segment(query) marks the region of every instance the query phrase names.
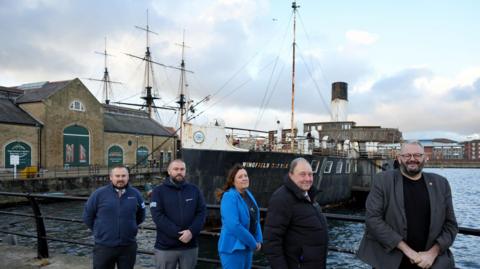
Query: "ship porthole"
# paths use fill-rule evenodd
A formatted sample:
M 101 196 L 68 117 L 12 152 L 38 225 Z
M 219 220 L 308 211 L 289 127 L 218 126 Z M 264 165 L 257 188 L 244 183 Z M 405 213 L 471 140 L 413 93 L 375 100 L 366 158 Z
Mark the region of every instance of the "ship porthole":
M 194 142 L 200 144 L 204 142 L 205 137 L 204 133 L 200 131 L 196 131 L 193 135 L 193 138 Z

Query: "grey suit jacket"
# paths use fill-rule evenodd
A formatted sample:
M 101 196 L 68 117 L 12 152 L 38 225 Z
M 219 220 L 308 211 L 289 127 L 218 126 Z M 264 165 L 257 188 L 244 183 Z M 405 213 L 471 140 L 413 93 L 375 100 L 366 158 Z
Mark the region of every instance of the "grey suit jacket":
M 375 176 L 366 203 L 366 228 L 357 255 L 361 260 L 378 269 L 395 269 L 399 267 L 403 254 L 396 246 L 402 240 L 406 241 L 407 235 L 407 226 L 404 205 L 403 182 L 402 173 L 398 170 L 379 173 Z M 430 249 L 436 242 L 440 248 L 440 253 L 431 268 L 445 269 L 454 268 L 454 261 L 453 256 L 449 249 L 455 239 L 458 229 L 453 207 L 450 187 L 448 181 L 442 176 L 431 173 L 423 173 L 429 196 L 430 206 L 430 226 L 426 250 Z

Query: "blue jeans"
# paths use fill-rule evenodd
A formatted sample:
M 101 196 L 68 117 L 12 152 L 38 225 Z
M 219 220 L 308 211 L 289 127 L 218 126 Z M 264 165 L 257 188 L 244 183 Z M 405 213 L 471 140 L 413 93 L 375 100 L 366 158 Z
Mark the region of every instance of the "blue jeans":
M 137 244 L 135 243 L 128 246 L 124 246 L 110 247 L 95 244 L 93 250 L 93 269 L 114 269 L 116 264 L 118 269 L 133 269 L 136 261 Z

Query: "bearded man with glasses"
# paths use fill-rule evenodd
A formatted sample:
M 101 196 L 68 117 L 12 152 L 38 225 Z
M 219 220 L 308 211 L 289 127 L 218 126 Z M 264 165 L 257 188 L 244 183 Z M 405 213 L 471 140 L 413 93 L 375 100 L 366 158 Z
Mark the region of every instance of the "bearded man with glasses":
M 357 254 L 359 258 L 375 268 L 437 268 L 446 269 L 455 267 L 453 255 L 449 249 L 455 239 L 458 229 L 452 202 L 451 190 L 448 181 L 442 176 L 432 173 L 421 172 L 427 160 L 422 144 L 416 140 L 402 143 L 400 153 L 397 158 L 401 169 L 379 173 L 375 176 L 366 203 L 366 229 Z

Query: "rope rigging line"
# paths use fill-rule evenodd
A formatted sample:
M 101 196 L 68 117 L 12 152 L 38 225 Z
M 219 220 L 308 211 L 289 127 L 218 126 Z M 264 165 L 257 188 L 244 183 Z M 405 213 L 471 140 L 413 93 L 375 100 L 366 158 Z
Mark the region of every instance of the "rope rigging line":
M 158 121 L 161 125 L 164 125 L 163 121 L 159 112 L 159 109 L 154 108 L 154 112 L 156 117 L 157 117 Z
M 142 63 L 139 63 L 135 69 L 134 68 L 134 72 L 132 72 L 131 71 L 130 76 L 125 83 L 119 84 L 122 86 L 122 90 L 126 92 L 130 91 L 129 90 L 126 85 L 130 85 L 130 82 L 132 82 L 134 76 L 137 77 L 138 77 L 139 70 L 141 67 Z M 133 95 L 116 101 L 117 102 L 121 102 L 134 97 L 142 94 L 143 88 L 141 91 L 137 92 Z
M 321 99 L 322 103 L 330 116 L 332 116 L 332 113 L 330 108 L 324 98 L 322 94 L 319 86 L 313 75 L 312 71 L 310 70 L 314 69 L 307 64 L 307 62 L 303 56 L 303 55 L 299 49 L 300 58 L 302 59 L 305 66 L 310 77 L 314 84 L 315 88 Z M 312 42 L 310 36 L 307 31 L 302 17 L 300 13 L 298 13 L 298 16 L 300 21 L 300 25 L 304 33 L 307 40 L 308 47 L 312 48 Z M 325 82 L 331 80 L 328 80 L 323 68 L 320 62 L 317 61 L 318 69 L 321 76 Z M 310 61 L 312 66 L 313 66 L 313 61 Z
M 241 88 L 253 80 L 253 79 L 254 78 L 250 77 L 244 81 L 238 86 L 232 90 L 224 96 L 208 107 L 202 111 L 197 114 L 197 115 L 187 119 L 188 121 L 194 119 L 202 114 L 219 103 L 220 102 L 234 93 L 239 89 Z M 267 67 L 271 65 L 273 61 L 271 62 L 270 62 L 263 67 L 261 68 L 259 72 L 263 72 Z
M 122 102 L 128 99 L 132 98 L 141 94 L 142 93 L 138 92 L 133 95 L 119 100 L 116 101 L 118 102 Z
M 298 11 L 298 17 L 300 21 L 300 25 L 306 38 L 308 47 L 306 48 L 311 49 L 313 47 L 312 44 L 312 42 L 310 36 L 307 31 L 305 25 L 303 21 L 303 19 L 300 13 Z
M 257 57 L 260 53 L 262 53 L 268 48 L 270 43 L 275 39 L 275 35 L 272 35 L 272 38 L 268 39 L 264 44 L 261 49 L 255 52 L 253 56 L 244 63 L 239 69 L 235 71 L 233 75 L 223 84 L 212 94 L 211 93 L 210 98 L 213 98 L 221 91 L 236 77 Z
M 316 90 L 319 95 L 321 100 L 323 104 L 330 116 L 332 116 L 332 113 L 323 96 L 321 92 L 320 88 L 317 83 L 317 82 L 314 78 L 312 73 L 310 67 L 307 65 L 302 53 L 299 52 L 300 56 L 301 60 L 302 59 L 306 69 L 310 77 L 314 84 Z
M 268 105 L 273 94 L 273 93 L 269 95 L 269 92 L 274 92 L 276 89 L 276 82 L 273 88 L 270 87 L 272 79 L 277 67 L 278 61 L 280 57 L 281 53 L 279 53 L 288 47 L 286 45 L 284 48 L 280 47 L 280 51 L 275 60 L 275 63 L 271 73 L 270 74 L 266 89 L 264 94 L 260 105 L 258 114 L 256 115 L 259 115 L 256 120 L 254 127 L 254 129 L 257 129 L 258 124 L 260 123 L 262 119 Z M 288 33 L 293 16 L 293 11 L 285 28 L 282 41 L 280 44 L 284 44 Z M 279 78 L 280 76 L 282 72 L 281 72 L 280 71 Z M 279 79 L 277 77 L 277 83 Z M 281 70 L 282 71 L 283 71 L 283 66 Z M 269 96 L 268 98 L 267 100 L 267 96 Z
M 213 98 L 215 96 L 227 86 L 236 76 L 240 74 L 240 72 L 244 70 L 246 66 L 252 62 L 255 57 L 259 54 L 259 51 L 257 51 L 254 55 L 231 76 L 223 85 L 212 94 L 211 93 L 211 98 Z
M 165 81 L 161 84 L 165 85 L 166 89 L 172 89 L 174 88 L 172 80 L 169 75 L 169 72 L 167 72 L 167 68 L 166 67 L 162 68 L 162 69 L 166 79 L 166 84 Z
M 262 111 L 260 116 L 259 117 L 259 121 L 257 122 L 260 122 L 263 117 L 264 113 L 265 113 L 266 109 L 269 105 L 273 95 L 276 91 L 278 88 L 277 86 L 280 80 L 281 76 L 282 75 L 285 68 L 285 65 L 282 65 L 282 67 L 278 75 L 277 79 L 274 84 L 273 89 L 270 93 L 270 94 L 267 99 L 267 101 L 263 110 Z M 258 129 L 255 127 L 257 126 L 256 124 L 254 129 Z

